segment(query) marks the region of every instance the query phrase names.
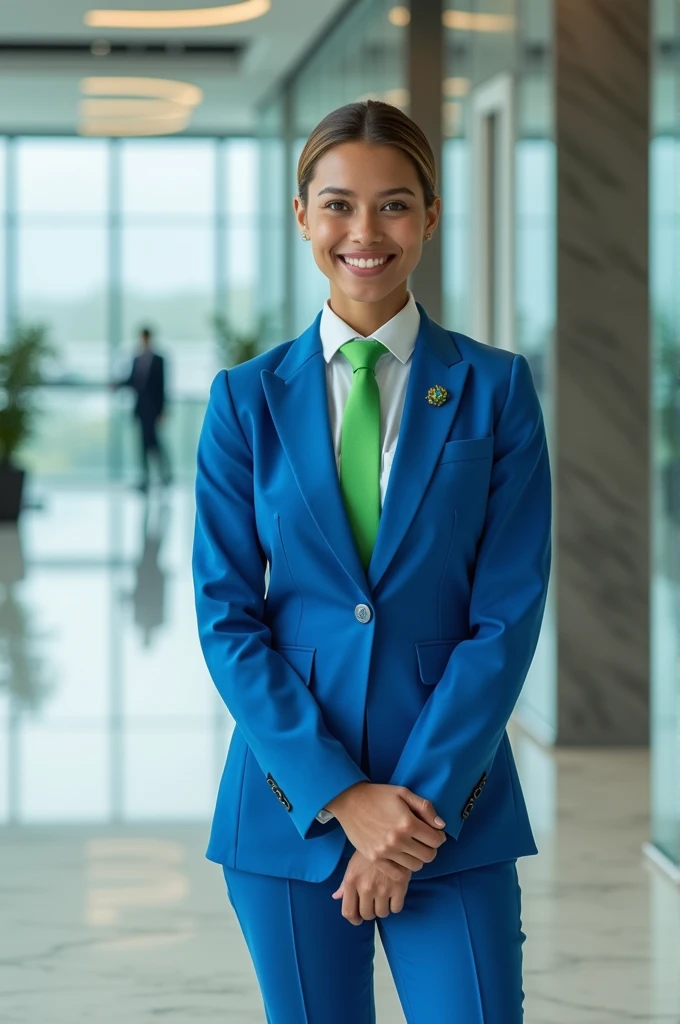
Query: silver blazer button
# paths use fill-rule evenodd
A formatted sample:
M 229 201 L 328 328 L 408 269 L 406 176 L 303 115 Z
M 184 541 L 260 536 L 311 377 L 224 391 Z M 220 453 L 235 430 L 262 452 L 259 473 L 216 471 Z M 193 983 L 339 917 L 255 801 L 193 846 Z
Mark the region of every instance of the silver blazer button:
M 358 604 L 355 608 L 355 617 L 359 622 L 366 623 L 370 621 L 372 614 L 370 607 L 365 604 Z

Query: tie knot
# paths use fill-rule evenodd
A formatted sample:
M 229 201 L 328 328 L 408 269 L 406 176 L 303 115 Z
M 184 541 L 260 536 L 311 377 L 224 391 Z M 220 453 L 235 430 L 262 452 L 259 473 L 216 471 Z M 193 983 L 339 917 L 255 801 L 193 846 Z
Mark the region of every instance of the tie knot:
M 342 345 L 339 350 L 349 361 L 354 371 L 365 368 L 375 371 L 376 364 L 380 356 L 388 351 L 387 347 L 376 339 L 369 338 L 352 340 Z

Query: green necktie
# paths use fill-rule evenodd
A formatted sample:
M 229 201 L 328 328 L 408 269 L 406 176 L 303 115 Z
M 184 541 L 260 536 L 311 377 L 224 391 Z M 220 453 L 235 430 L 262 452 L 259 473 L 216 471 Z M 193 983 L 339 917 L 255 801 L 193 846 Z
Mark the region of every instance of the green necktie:
M 364 569 L 368 568 L 376 537 L 380 518 L 380 479 L 381 457 L 380 428 L 380 394 L 375 375 L 375 368 L 378 358 L 389 349 L 374 338 L 352 340 L 342 345 L 339 350 L 348 359 L 353 369 L 352 385 L 344 410 L 341 435 L 340 484 L 349 520 Z

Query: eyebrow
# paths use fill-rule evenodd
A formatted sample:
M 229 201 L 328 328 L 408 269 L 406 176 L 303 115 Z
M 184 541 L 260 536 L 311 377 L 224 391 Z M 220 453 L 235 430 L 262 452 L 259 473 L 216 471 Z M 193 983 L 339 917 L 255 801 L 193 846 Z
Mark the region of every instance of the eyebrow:
M 332 193 L 351 197 L 357 194 L 348 189 L 332 186 L 328 186 L 317 193 L 318 196 L 328 193 Z M 415 193 L 408 187 L 402 186 L 381 191 L 376 194 L 380 197 L 383 197 L 402 193 L 406 193 L 415 197 Z

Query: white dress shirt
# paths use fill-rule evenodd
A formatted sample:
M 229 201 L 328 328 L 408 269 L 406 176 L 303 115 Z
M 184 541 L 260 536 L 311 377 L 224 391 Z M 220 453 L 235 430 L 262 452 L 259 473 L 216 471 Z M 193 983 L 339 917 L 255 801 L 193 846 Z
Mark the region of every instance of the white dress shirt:
M 380 495 L 381 509 L 384 500 L 397 442 L 412 357 L 420 325 L 420 314 L 410 291 L 407 302 L 398 313 L 368 336 L 358 334 L 332 310 L 327 299 L 323 308 L 320 323 L 320 334 L 326 366 L 326 376 L 329 416 L 338 473 L 340 469 L 342 420 L 345 404 L 351 388 L 353 373 L 351 362 L 338 350 L 343 344 L 356 338 L 368 337 L 377 339 L 389 350 L 380 356 L 376 364 L 376 378 L 380 394 L 380 420 L 381 454 Z M 332 813 L 323 809 L 316 818 L 323 823 L 333 818 Z

